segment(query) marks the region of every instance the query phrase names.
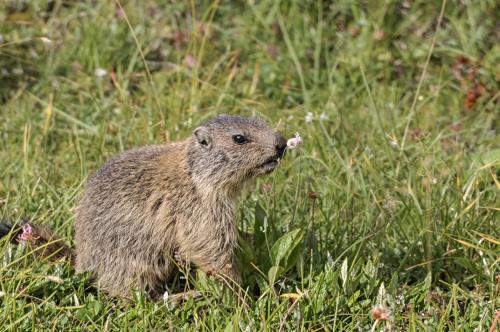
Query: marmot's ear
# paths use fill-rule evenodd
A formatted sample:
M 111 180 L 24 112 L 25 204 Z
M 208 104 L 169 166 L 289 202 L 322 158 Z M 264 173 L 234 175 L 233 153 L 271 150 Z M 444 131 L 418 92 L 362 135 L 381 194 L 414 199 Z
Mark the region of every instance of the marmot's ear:
M 193 133 L 196 137 L 197 141 L 202 147 L 206 149 L 210 149 L 212 144 L 212 142 L 209 131 L 206 127 L 201 126 L 201 127 L 196 128 Z

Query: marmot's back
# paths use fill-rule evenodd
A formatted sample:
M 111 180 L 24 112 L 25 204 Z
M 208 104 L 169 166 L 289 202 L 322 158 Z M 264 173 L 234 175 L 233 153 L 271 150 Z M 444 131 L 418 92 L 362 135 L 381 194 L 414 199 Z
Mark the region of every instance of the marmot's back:
M 168 246 L 169 228 L 168 220 L 164 220 L 164 224 L 151 222 L 163 199 L 164 187 L 174 183 L 163 176 L 158 168 L 164 158 L 172 162 L 179 161 L 174 154 L 178 152 L 176 147 L 165 145 L 162 146 L 148 146 L 124 152 L 105 163 L 101 168 L 91 175 L 79 202 L 75 224 L 75 242 L 77 247 L 76 266 L 77 271 L 95 271 L 100 277 L 104 288 L 109 289 L 114 293 L 118 294 L 131 286 L 123 283 L 124 275 L 130 282 L 138 276 L 130 274 L 130 263 L 135 264 L 134 271 L 141 270 L 140 262 L 156 256 L 156 266 L 165 266 L 162 255 L 162 249 Z M 170 165 L 178 170 L 178 165 Z

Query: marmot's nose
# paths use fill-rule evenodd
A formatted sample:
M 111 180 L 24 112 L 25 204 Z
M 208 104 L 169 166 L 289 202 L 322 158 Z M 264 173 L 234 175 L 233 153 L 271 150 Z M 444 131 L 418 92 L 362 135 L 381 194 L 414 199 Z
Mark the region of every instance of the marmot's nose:
M 283 136 L 279 134 L 276 134 L 276 148 L 278 156 L 278 158 L 282 159 L 285 153 L 285 149 L 287 145 L 287 142 Z

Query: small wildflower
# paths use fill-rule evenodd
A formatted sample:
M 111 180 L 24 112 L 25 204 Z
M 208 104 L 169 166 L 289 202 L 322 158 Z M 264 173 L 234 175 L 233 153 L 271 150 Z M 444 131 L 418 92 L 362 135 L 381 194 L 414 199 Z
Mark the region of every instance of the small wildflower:
M 309 192 L 308 193 L 308 197 L 313 200 L 317 199 L 318 197 L 319 199 L 319 194 L 317 192 L 311 191 Z
M 328 115 L 327 117 L 326 113 L 322 112 L 320 115 L 319 120 L 322 121 L 328 120 Z
M 388 321 L 392 319 L 390 310 L 386 307 L 382 305 L 378 304 L 380 305 L 376 305 L 372 310 L 372 317 L 376 320 Z
M 115 13 L 116 17 L 121 18 L 126 16 L 126 15 L 123 8 L 120 7 L 119 9 L 118 7 Z
M 374 30 L 373 36 L 374 40 L 379 41 L 383 40 L 385 36 L 385 34 L 384 30 L 380 29 L 375 31 Z
M 394 212 L 398 206 L 401 202 L 389 196 L 389 197 L 386 198 L 383 203 L 383 207 L 390 212 Z
M 164 293 L 162 297 L 163 299 L 163 301 L 168 302 L 169 296 L 169 290 L 167 289 Z
M 423 134 L 423 130 L 419 128 L 414 128 L 410 133 L 411 138 L 414 140 L 418 140 L 422 138 Z
M 450 129 L 455 132 L 459 132 L 462 129 L 463 125 L 461 122 L 457 122 L 451 125 Z
M 62 284 L 64 283 L 63 279 L 59 278 L 61 277 L 55 276 L 48 276 L 45 278 L 49 281 L 54 282 L 58 284 Z
M 271 192 L 273 188 L 272 184 L 266 183 L 264 184 L 262 184 L 261 188 L 263 192 L 268 193 L 270 193 Z
M 80 71 L 84 68 L 83 67 L 80 63 L 76 62 L 73 62 L 71 65 L 72 69 L 76 71 Z
M 30 241 L 34 239 L 33 230 L 33 229 L 30 224 L 26 224 L 22 226 L 22 233 L 17 236 L 17 241 L 20 242 L 25 242 Z
M 401 293 L 397 295 L 396 298 L 396 304 L 400 305 L 404 305 L 405 301 L 404 299 L 404 295 Z
M 348 30 L 349 34 L 353 37 L 357 37 L 360 33 L 360 29 L 359 28 L 355 26 L 350 26 Z
M 313 119 L 313 113 L 310 112 L 309 111 L 305 117 L 305 122 L 308 124 L 312 123 Z
M 94 73 L 96 77 L 100 78 L 106 76 L 108 74 L 107 70 L 106 70 L 102 68 L 97 68 Z
M 190 54 L 188 54 L 185 58 L 185 60 L 184 60 L 186 64 L 189 68 L 191 68 L 195 67 L 196 63 L 196 61 L 194 57 Z
M 52 40 L 46 37 L 40 37 L 40 39 L 42 42 L 43 43 L 48 46 L 52 44 Z
M 291 149 L 295 149 L 302 144 L 302 139 L 299 134 L 300 133 L 296 132 L 294 137 L 289 139 L 287 142 L 287 148 Z
M 269 44 L 266 49 L 267 54 L 274 60 L 277 56 L 278 54 L 278 50 L 276 46 L 272 44 Z
M 388 135 L 389 145 L 394 148 L 397 148 L 398 146 L 398 142 L 396 137 L 394 136 L 396 135 Z
M 0 37 L 0 44 L 4 43 L 4 38 L 1 34 Z
M 180 29 L 176 29 L 172 34 L 170 38 L 176 48 L 179 48 L 186 45 L 189 41 L 189 34 L 185 31 Z

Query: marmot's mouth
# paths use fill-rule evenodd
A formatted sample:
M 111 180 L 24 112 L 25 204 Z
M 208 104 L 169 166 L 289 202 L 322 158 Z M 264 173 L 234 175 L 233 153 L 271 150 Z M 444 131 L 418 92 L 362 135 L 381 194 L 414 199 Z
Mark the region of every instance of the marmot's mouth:
M 270 171 L 277 167 L 278 165 L 278 160 L 279 160 L 276 156 L 268 159 L 262 164 L 261 163 L 260 167 Z

